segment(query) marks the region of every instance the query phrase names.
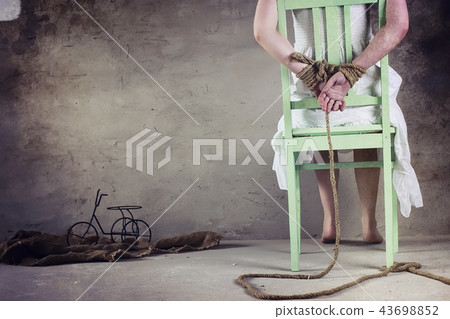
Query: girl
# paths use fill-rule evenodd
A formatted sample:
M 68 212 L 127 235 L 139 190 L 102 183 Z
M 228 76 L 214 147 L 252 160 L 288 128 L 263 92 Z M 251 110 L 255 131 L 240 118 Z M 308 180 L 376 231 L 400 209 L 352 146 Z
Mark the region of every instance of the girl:
M 376 95 L 380 89 L 378 68 L 374 65 L 395 47 L 406 35 L 409 24 L 406 0 L 386 0 L 386 24 L 373 36 L 370 27 L 367 5 L 353 5 L 351 9 L 352 27 L 351 27 L 354 56 L 352 63 L 366 70 L 366 74 L 355 84 L 355 94 L 365 94 Z M 325 125 L 323 112 L 340 111 L 330 116 L 331 125 L 361 125 L 377 123 L 382 115 L 378 106 L 353 107 L 346 109 L 344 97 L 351 87 L 342 72 L 337 72 L 325 83 L 320 83 L 312 94 L 303 83 L 294 77 L 295 90 L 291 95 L 291 100 L 298 100 L 315 94 L 323 110 L 292 110 L 293 127 L 316 127 Z M 266 51 L 295 74 L 301 73 L 307 64 L 288 58 L 296 51 L 313 58 L 313 43 L 311 10 L 293 10 L 293 17 L 295 36 L 295 49 L 290 43 L 277 29 L 277 0 L 258 0 L 254 22 L 254 34 L 257 41 Z M 401 111 L 396 101 L 396 97 L 402 78 L 393 70 L 389 69 L 391 124 L 398 129 L 394 142 L 397 160 L 394 166 L 394 184 L 400 203 L 401 213 L 408 218 L 412 206 L 422 207 L 422 199 L 416 175 L 410 164 L 410 154 L 407 140 L 406 125 Z M 357 168 L 355 174 L 361 206 L 363 240 L 368 243 L 380 243 L 384 240 L 377 229 L 375 214 L 379 176 L 380 172 L 379 168 Z M 334 242 L 335 236 L 334 209 L 331 187 L 328 170 L 315 170 L 324 213 L 322 243 Z M 281 163 L 284 150 L 281 146 L 273 145 L 275 153 L 273 168 L 276 172 L 280 189 L 286 189 L 286 168 Z M 367 150 L 354 150 L 354 161 L 377 161 L 377 149 Z M 284 126 L 283 117 L 279 122 L 274 139 L 281 139 Z M 339 30 L 343 33 L 343 25 L 338 25 Z M 342 21 L 342 13 L 337 20 Z M 335 173 L 338 182 L 338 169 Z M 322 158 L 329 156 L 324 152 Z

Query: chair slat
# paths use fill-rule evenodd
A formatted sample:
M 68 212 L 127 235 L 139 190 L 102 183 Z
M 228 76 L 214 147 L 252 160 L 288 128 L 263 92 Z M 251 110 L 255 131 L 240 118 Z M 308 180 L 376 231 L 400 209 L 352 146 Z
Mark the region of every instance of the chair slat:
M 364 162 L 340 162 L 334 163 L 334 165 L 335 169 L 352 168 L 363 168 L 382 167 L 383 165 L 383 161 L 368 161 Z M 327 169 L 327 171 L 330 167 L 330 163 L 323 163 L 319 164 L 313 163 L 309 163 L 311 164 L 303 164 L 300 166 L 300 170 L 318 170 Z
M 325 22 L 326 30 L 327 52 L 327 62 L 334 64 L 340 64 L 340 38 L 339 29 L 337 28 L 338 22 L 338 7 L 325 7 Z
M 347 5 L 362 4 L 375 3 L 379 1 L 377 0 L 321 0 L 316 0 L 312 2 L 311 0 L 285 0 L 285 6 L 286 10 L 301 9 L 315 7 L 339 6 Z
M 343 7 L 344 19 L 344 34 L 345 56 L 345 60 L 344 62 L 348 63 L 352 62 L 353 58 L 352 32 L 351 27 L 352 22 L 351 20 L 351 16 L 350 7 L 351 6 L 347 5 Z M 348 93 L 347 95 L 352 97 L 355 93 L 354 92 L 354 88 L 351 88 Z
M 382 130 L 382 124 L 371 124 L 373 125 L 355 126 L 345 126 L 331 127 L 330 131 L 332 135 L 353 134 L 359 134 L 380 133 Z M 293 137 L 308 136 L 313 136 L 326 134 L 326 127 L 316 127 L 314 128 L 299 128 L 293 129 Z M 390 127 L 390 133 L 395 133 L 395 127 Z
M 347 107 L 358 106 L 381 105 L 381 97 L 376 96 L 362 95 L 355 95 L 353 96 L 349 96 L 345 97 Z M 310 109 L 321 108 L 316 98 L 305 98 L 299 101 L 291 102 L 291 109 Z
M 359 149 L 378 148 L 383 148 L 383 133 L 370 133 L 368 134 L 353 134 L 333 135 L 332 138 L 333 149 L 336 150 Z M 318 136 L 298 138 L 297 141 L 299 143 L 293 142 L 288 145 L 288 149 L 290 148 L 295 152 L 308 150 L 302 145 L 303 141 L 312 140 L 315 150 L 327 150 L 328 146 L 328 141 L 327 136 L 320 135 Z
M 312 8 L 313 31 L 314 37 L 314 59 L 318 60 L 322 60 L 324 57 L 325 49 L 322 44 L 321 29 L 320 19 L 319 8 Z
M 348 5 L 343 7 L 344 15 L 344 34 L 345 54 L 345 62 L 351 62 L 353 58 L 352 49 L 352 35 L 351 26 L 350 5 L 349 7 Z

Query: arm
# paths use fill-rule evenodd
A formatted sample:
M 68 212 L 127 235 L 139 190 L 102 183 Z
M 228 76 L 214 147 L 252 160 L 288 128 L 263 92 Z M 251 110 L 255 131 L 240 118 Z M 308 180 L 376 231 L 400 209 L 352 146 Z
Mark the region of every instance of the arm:
M 404 37 L 408 31 L 409 21 L 406 0 L 387 0 L 386 9 L 386 24 L 378 31 L 373 39 L 362 53 L 352 61 L 353 63 L 365 69 L 370 67 L 380 60 L 394 48 Z M 338 72 L 327 82 L 318 98 L 319 102 L 323 110 L 328 112 L 332 110 L 339 110 L 343 111 L 345 107 L 345 101 L 340 108 L 337 108 L 328 101 L 335 100 L 343 100 L 350 87 L 342 73 Z
M 286 37 L 278 31 L 277 27 L 278 19 L 277 0 L 258 0 L 254 21 L 254 36 L 257 42 L 270 54 L 277 60 L 284 65 L 291 71 L 297 74 L 303 70 L 308 65 L 297 61 L 289 59 L 290 54 L 294 52 L 294 49 Z M 320 83 L 314 92 L 317 98 L 318 97 L 325 83 Z M 338 105 L 343 104 L 339 100 Z
M 360 55 L 353 60 L 353 63 L 365 69 L 370 67 L 380 60 L 399 44 L 401 40 L 405 37 L 409 27 L 409 20 L 406 0 L 387 0 L 386 9 L 386 23 L 376 34 L 374 38 Z
M 254 21 L 254 35 L 257 42 L 270 54 L 277 60 L 293 72 L 297 74 L 303 70 L 306 65 L 297 61 L 289 62 L 289 56 L 294 50 L 291 44 L 284 35 L 279 32 L 277 28 L 278 19 L 277 2 L 276 0 L 259 0 L 257 4 Z

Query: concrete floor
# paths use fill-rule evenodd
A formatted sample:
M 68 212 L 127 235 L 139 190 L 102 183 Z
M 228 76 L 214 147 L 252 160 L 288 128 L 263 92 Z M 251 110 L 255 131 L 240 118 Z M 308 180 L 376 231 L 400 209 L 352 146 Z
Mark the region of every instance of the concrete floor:
M 181 300 L 233 300 L 256 300 L 234 281 L 239 275 L 250 272 L 267 273 L 288 273 L 290 259 L 288 240 L 248 240 L 246 241 L 222 241 L 218 248 L 204 251 L 177 254 L 157 255 L 136 260 L 121 261 L 114 264 L 106 263 L 75 264 L 45 267 L 29 267 L 0 265 L 0 300 Z M 343 241 L 338 265 L 323 279 L 306 281 L 261 279 L 254 281 L 265 293 L 293 294 L 305 291 L 326 289 L 342 284 L 362 275 L 376 273 L 379 266 L 384 264 L 384 245 L 363 245 L 359 239 Z M 442 283 L 408 273 L 395 273 L 383 278 L 374 279 L 331 296 L 318 298 L 323 301 L 330 300 L 378 300 L 450 300 L 450 288 Z M 450 278 L 450 236 L 400 238 L 400 253 L 395 256 L 396 261 L 416 261 L 422 263 L 424 270 Z M 303 240 L 302 247 L 304 252 L 301 257 L 302 274 L 317 273 L 325 268 L 331 260 L 313 240 Z M 334 245 L 323 245 L 327 251 L 331 251 Z

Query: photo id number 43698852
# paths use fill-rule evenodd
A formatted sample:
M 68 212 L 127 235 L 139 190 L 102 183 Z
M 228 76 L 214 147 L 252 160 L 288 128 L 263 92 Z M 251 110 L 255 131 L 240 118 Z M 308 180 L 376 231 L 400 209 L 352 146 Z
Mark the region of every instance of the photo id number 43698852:
M 408 316 L 406 315 L 417 316 L 438 316 L 438 310 L 439 310 L 438 306 L 415 306 L 413 305 L 409 306 L 406 305 L 402 306 L 383 306 L 377 311 L 384 316 L 399 315 Z

